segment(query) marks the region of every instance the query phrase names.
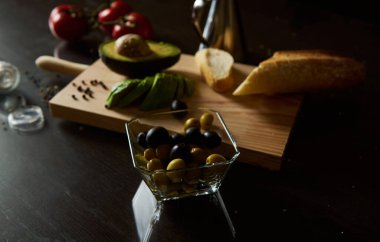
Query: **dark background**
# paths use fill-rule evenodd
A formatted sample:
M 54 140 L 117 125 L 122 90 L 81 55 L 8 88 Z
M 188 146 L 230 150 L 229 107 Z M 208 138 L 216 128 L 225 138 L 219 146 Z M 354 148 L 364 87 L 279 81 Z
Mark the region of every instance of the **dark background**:
M 367 78 L 363 85 L 351 89 L 306 94 L 304 101 L 286 149 L 283 169 L 279 172 L 272 172 L 238 162 L 232 168 L 221 188 L 221 192 L 237 231 L 237 241 L 380 241 L 380 216 L 379 149 L 379 67 L 378 49 L 380 29 L 374 2 L 321 1 L 315 2 L 277 0 L 263 1 L 237 0 L 242 26 L 242 39 L 246 46 L 246 63 L 255 65 L 279 49 L 327 49 L 342 52 L 365 62 L 367 67 Z M 61 3 L 79 3 L 89 6 L 97 6 L 101 1 L 78 1 L 15 0 L 0 2 L 0 58 L 18 66 L 22 75 L 21 83 L 15 94 L 23 95 L 29 103 L 43 107 L 47 126 L 38 133 L 23 135 L 10 131 L 4 123 L 0 130 L 0 241 L 138 241 L 131 205 L 132 198 L 141 180 L 131 163 L 125 135 L 82 125 L 51 117 L 46 100 L 49 87 L 63 87 L 72 77 L 45 72 L 35 67 L 34 60 L 41 55 L 54 55 L 71 60 L 89 64 L 97 58 L 96 50 L 98 35 L 89 36 L 82 43 L 72 46 L 56 40 L 49 32 L 47 21 L 51 9 Z M 204 198 L 171 204 L 167 214 L 153 236 L 154 241 L 230 241 L 219 214 L 205 205 Z M 175 43 L 186 53 L 194 54 L 199 43 L 190 23 L 190 14 L 193 1 L 155 0 L 144 1 L 130 0 L 130 4 L 151 19 L 158 39 Z

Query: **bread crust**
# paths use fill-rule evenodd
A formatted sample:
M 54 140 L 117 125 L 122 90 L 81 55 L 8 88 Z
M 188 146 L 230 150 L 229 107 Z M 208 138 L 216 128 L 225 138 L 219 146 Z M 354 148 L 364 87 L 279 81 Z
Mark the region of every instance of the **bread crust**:
M 294 51 L 276 51 L 272 57 L 260 63 L 237 88 L 232 95 L 265 94 L 269 94 L 301 92 L 330 89 L 349 87 L 357 84 L 363 81 L 365 77 L 365 68 L 363 64 L 351 58 L 336 54 L 332 52 L 319 50 L 298 50 Z

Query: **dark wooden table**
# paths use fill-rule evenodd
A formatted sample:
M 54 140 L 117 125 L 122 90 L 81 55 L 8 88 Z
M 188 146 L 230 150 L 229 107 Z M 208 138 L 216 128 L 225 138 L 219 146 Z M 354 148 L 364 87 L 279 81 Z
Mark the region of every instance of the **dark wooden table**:
M 255 2 L 246 0 L 238 0 L 247 51 L 246 63 L 256 64 L 276 50 L 288 49 L 320 48 L 340 51 L 366 61 L 369 76 L 363 86 L 338 92 L 307 93 L 287 146 L 283 169 L 279 172 L 271 172 L 237 162 L 231 169 L 222 186 L 221 193 L 236 228 L 238 241 L 380 241 L 380 192 L 379 171 L 380 167 L 379 60 L 380 27 L 373 4 L 368 1 L 352 4 L 340 1 L 323 1 L 316 5 L 299 0 L 287 1 L 278 0 Z M 3 122 L 0 128 L 0 241 L 138 241 L 131 201 L 141 180 L 131 163 L 125 135 L 82 125 L 51 117 L 46 101 L 49 97 L 49 88 L 60 88 L 70 81 L 71 77 L 45 72 L 35 67 L 34 60 L 41 55 L 54 55 L 71 60 L 89 64 L 97 58 L 96 45 L 90 38 L 77 45 L 67 45 L 55 39 L 49 32 L 47 21 L 51 8 L 66 1 L 15 0 L 0 2 L 0 58 L 18 66 L 21 72 L 21 84 L 13 94 L 25 96 L 27 103 L 42 106 L 47 125 L 38 133 L 23 135 L 9 130 Z M 152 241 L 230 241 L 228 229 L 219 213 L 210 206 L 205 206 L 207 197 L 170 203 L 167 212 L 153 234 Z M 130 0 L 130 4 L 151 18 L 156 32 L 156 38 L 175 43 L 186 53 L 193 54 L 197 49 L 198 41 L 190 23 L 191 1 L 146 1 Z M 95 7 L 100 1 L 72 1 Z

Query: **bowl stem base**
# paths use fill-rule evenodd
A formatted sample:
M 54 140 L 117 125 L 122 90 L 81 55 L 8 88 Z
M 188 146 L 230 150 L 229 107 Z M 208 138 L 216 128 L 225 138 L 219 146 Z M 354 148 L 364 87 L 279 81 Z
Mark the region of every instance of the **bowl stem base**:
M 132 204 L 138 237 L 141 242 L 156 241 L 161 241 L 163 237 L 168 236 L 169 241 L 180 241 L 182 238 L 175 239 L 175 235 L 169 234 L 165 231 L 184 231 L 188 229 L 190 231 L 189 236 L 194 237 L 194 241 L 200 241 L 195 238 L 198 236 L 203 240 L 210 236 L 209 241 L 221 241 L 216 239 L 219 237 L 225 241 L 228 236 L 232 242 L 236 237 L 236 231 L 219 190 L 212 194 L 166 201 L 158 201 L 151 192 L 143 180 L 133 197 Z M 171 227 L 174 229 L 167 229 Z

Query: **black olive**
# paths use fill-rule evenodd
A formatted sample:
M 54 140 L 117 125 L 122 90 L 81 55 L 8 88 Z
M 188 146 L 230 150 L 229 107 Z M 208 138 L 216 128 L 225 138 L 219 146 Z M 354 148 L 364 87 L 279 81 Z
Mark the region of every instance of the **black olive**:
M 185 136 L 186 142 L 190 143 L 191 144 L 198 144 L 202 143 L 202 139 L 203 137 L 201 133 L 199 128 L 197 127 L 188 127 L 185 132 Z
M 188 108 L 186 103 L 177 99 L 176 99 L 172 101 L 171 106 L 171 110 L 173 111 L 184 110 Z M 173 113 L 173 114 L 176 118 L 180 119 L 184 118 L 187 114 L 187 113 L 188 112 L 185 111 L 181 112 Z
M 183 143 L 181 143 L 173 146 L 170 152 L 170 159 L 172 160 L 178 158 L 182 159 L 186 162 L 190 162 L 191 160 L 191 150 L 190 146 L 187 145 Z
M 137 141 L 139 145 L 145 148 L 147 147 L 146 136 L 146 132 L 141 132 L 139 133 L 138 133 L 137 137 Z
M 203 134 L 203 139 L 204 143 L 203 144 L 208 148 L 214 148 L 220 145 L 221 141 L 221 137 L 214 131 L 205 131 Z
M 173 132 L 170 136 L 172 141 L 172 144 L 177 144 L 186 142 L 185 141 L 185 137 L 183 135 L 176 132 L 174 134 Z
M 147 134 L 146 135 L 146 142 L 149 147 L 153 147 L 154 148 L 161 144 L 170 143 L 170 139 L 168 131 L 164 128 L 159 126 L 158 127 L 154 127 L 148 130 Z

